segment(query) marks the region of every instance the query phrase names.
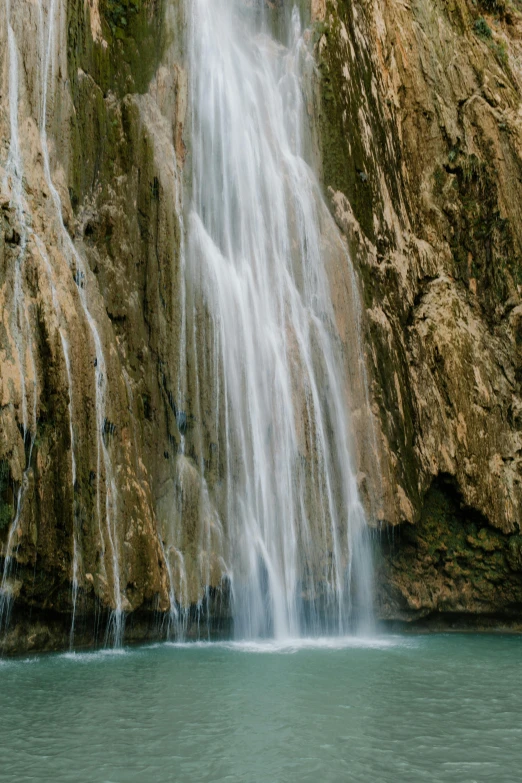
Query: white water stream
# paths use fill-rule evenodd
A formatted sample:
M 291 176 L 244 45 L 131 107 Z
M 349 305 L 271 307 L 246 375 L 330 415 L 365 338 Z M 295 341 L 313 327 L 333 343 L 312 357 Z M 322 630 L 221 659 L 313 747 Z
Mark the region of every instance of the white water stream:
M 44 170 L 55 208 L 64 254 L 75 273 L 81 305 L 89 328 L 95 353 L 94 374 L 96 417 L 97 469 L 96 473 L 97 489 L 97 514 L 101 541 L 107 540 L 112 570 L 113 596 L 114 608 L 111 614 L 106 634 L 106 643 L 119 647 L 122 643 L 125 617 L 123 612 L 117 531 L 118 495 L 111 455 L 105 439 L 107 379 L 107 366 L 100 333 L 88 302 L 87 283 L 89 278 L 83 259 L 76 249 L 64 224 L 61 199 L 52 178 L 46 129 L 49 81 L 52 83 L 54 59 L 59 51 L 56 28 L 57 17 L 61 14 L 62 6 L 55 0 L 48 0 L 44 9 L 45 0 L 39 0 L 40 24 L 43 45 L 42 106 L 40 132 L 44 161 Z M 78 587 L 78 550 L 76 532 L 73 538 L 73 621 L 71 636 L 74 632 L 74 620 Z M 103 569 L 106 575 L 105 546 L 102 544 Z M 104 492 L 102 486 L 102 474 L 104 479 Z
M 232 586 L 236 635 L 242 638 L 297 636 L 302 633 L 343 632 L 352 627 L 353 597 L 357 597 L 359 616 L 368 619 L 371 595 L 371 569 L 364 512 L 359 498 L 349 433 L 347 382 L 326 270 L 328 247 L 340 239 L 311 169 L 303 157 L 306 128 L 300 69 L 308 56 L 297 8 L 291 14 L 286 48 L 268 35 L 262 13 L 232 0 L 191 0 L 189 12 L 189 68 L 192 81 L 192 203 L 188 219 L 187 284 L 196 310 L 202 298 L 209 319 L 196 315 L 186 334 L 193 334 L 193 351 L 210 351 L 197 361 L 205 376 L 198 379 L 201 416 L 212 399 L 220 422 L 218 450 L 226 455 L 226 500 L 221 510 L 228 542 L 227 562 Z M 352 264 L 345 250 L 343 260 L 349 275 Z
M 52 199 L 60 249 L 74 273 L 81 306 L 91 335 L 95 357 L 93 365 L 96 411 L 97 468 L 96 475 L 97 514 L 101 544 L 102 569 L 107 579 L 106 547 L 108 548 L 113 589 L 113 606 L 106 634 L 106 643 L 121 646 L 124 629 L 124 619 L 117 534 L 118 495 L 111 455 L 105 439 L 106 413 L 107 369 L 101 336 L 89 304 L 87 286 L 89 278 L 84 261 L 76 249 L 64 223 L 61 199 L 52 177 L 47 131 L 49 88 L 55 88 L 61 37 L 65 28 L 63 5 L 55 0 L 38 0 L 37 37 L 35 41 L 40 62 L 37 74 L 40 81 L 37 91 L 40 97 L 38 125 L 45 177 Z M 24 167 L 19 135 L 20 85 L 19 43 L 16 37 L 24 35 L 23 22 L 30 19 L 29 8 L 17 16 L 18 25 L 16 32 L 11 22 L 13 11 L 10 0 L 6 0 L 5 11 L 8 36 L 8 48 L 10 139 L 4 187 L 10 188 L 11 200 L 22 232 L 15 272 L 13 309 L 15 322 L 14 331 L 20 371 L 24 439 L 28 438 L 29 428 L 27 406 L 26 375 L 34 379 L 34 413 L 25 473 L 30 469 L 32 449 L 37 427 L 37 389 L 35 363 L 32 351 L 31 327 L 27 315 L 22 270 L 29 240 L 33 241 L 43 262 L 52 294 L 52 300 L 59 324 L 58 329 L 63 352 L 69 389 L 69 414 L 71 446 L 72 495 L 74 499 L 77 472 L 76 463 L 74 425 L 74 398 L 71 359 L 65 321 L 56 291 L 56 275 L 43 240 L 31 229 L 26 217 L 31 212 L 24 195 L 23 174 Z M 9 530 L 0 591 L 0 630 L 6 626 L 12 602 L 11 584 L 14 544 L 18 531 L 25 489 L 27 483 L 25 474 L 18 493 L 15 517 Z M 80 574 L 81 556 L 77 518 L 73 507 L 72 565 L 72 600 L 71 647 L 74 642 L 74 631 Z M 27 373 L 26 358 L 28 352 L 32 366 L 32 376 Z
M 10 22 L 11 0 L 6 0 L 7 54 L 9 65 L 9 106 L 10 142 L 5 171 L 5 179 L 1 186 L 4 192 L 9 188 L 11 192 L 11 200 L 20 233 L 14 271 L 12 314 L 13 333 L 19 371 L 22 421 L 22 435 L 26 452 L 26 464 L 17 494 L 14 519 L 10 525 L 6 544 L 3 568 L 0 584 L 0 633 L 6 628 L 9 622 L 13 599 L 11 579 L 18 533 L 25 496 L 28 484 L 28 477 L 37 425 L 37 377 L 29 319 L 23 289 L 23 279 L 29 234 L 24 203 L 23 184 L 23 162 L 20 148 L 18 114 L 19 88 L 19 67 L 15 33 Z M 29 423 L 27 393 L 27 380 L 32 377 L 32 419 Z

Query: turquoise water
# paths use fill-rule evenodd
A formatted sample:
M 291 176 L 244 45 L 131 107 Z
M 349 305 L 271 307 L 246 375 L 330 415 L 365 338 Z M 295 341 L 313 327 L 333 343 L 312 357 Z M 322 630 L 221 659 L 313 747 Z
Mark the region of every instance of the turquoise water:
M 4 783 L 46 782 L 103 783 L 299 783 L 398 783 L 430 781 L 518 783 L 522 778 L 522 637 L 442 635 L 418 637 L 390 637 L 369 642 L 342 640 L 281 646 L 266 644 L 167 645 L 134 649 L 121 654 L 100 653 L 50 656 L 0 663 L 0 780 Z

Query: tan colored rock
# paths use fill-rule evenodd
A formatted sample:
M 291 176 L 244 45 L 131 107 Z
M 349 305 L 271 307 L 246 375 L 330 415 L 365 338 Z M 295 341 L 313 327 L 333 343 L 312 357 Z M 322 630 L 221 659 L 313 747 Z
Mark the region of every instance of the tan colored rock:
M 316 47 L 324 85 L 319 118 L 325 182 L 337 220 L 346 234 L 360 274 L 366 308 L 366 330 L 370 347 L 370 372 L 378 415 L 376 424 L 385 489 L 383 515 L 388 524 L 404 523 L 412 549 L 397 544 L 379 574 L 378 592 L 386 616 L 452 612 L 508 614 L 517 592 L 486 591 L 489 609 L 482 608 L 479 594 L 466 586 L 449 564 L 444 589 L 415 549 L 425 537 L 423 518 L 432 519 L 430 492 L 448 494 L 447 527 L 439 527 L 441 541 L 450 536 L 458 504 L 464 508 L 460 526 L 488 525 L 499 534 L 503 548 L 514 547 L 522 525 L 521 397 L 519 320 L 522 246 L 521 181 L 522 160 L 520 15 L 511 8 L 497 20 L 485 15 L 493 35 L 487 41 L 476 34 L 475 23 L 482 10 L 459 0 L 450 7 L 429 2 L 393 4 L 376 0 L 370 5 L 328 3 L 325 21 L 329 30 Z M 480 562 L 469 553 L 468 579 L 480 578 Z M 520 574 L 506 577 L 492 560 L 488 577 L 520 581 Z
M 313 22 L 319 21 L 323 21 L 325 19 L 326 11 L 326 0 L 311 0 L 311 17 Z

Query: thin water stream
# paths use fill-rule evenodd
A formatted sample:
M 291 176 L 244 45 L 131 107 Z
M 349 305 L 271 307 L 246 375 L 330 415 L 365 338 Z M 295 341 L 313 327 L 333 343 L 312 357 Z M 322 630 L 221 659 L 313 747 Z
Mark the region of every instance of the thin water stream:
M 10 141 L 2 190 L 10 189 L 12 206 L 16 216 L 20 233 L 18 254 L 14 266 L 13 298 L 11 303 L 13 332 L 20 382 L 21 428 L 26 454 L 26 463 L 16 497 L 15 517 L 10 524 L 5 548 L 2 574 L 0 582 L 0 633 L 8 626 L 13 602 L 11 578 L 15 562 L 17 538 L 28 482 L 28 477 L 37 426 L 37 384 L 36 365 L 28 311 L 30 304 L 25 300 L 23 286 L 24 270 L 30 231 L 27 219 L 23 182 L 24 168 L 20 144 L 18 111 L 19 95 L 19 58 L 15 33 L 11 24 L 11 0 L 5 0 L 5 18 L 7 30 L 7 55 L 9 66 L 9 113 Z M 28 383 L 32 379 L 32 415 L 30 421 L 28 411 Z
M 59 51 L 59 40 L 62 6 L 55 0 L 50 0 L 44 6 L 44 0 L 39 0 L 40 24 L 42 47 L 42 100 L 40 132 L 45 175 L 55 208 L 55 218 L 58 224 L 62 250 L 75 275 L 81 306 L 90 332 L 94 351 L 94 378 L 96 414 L 97 469 L 96 473 L 97 515 L 102 544 L 101 551 L 102 567 L 106 577 L 108 568 L 104 551 L 108 550 L 113 591 L 113 606 L 106 633 L 106 643 L 118 647 L 122 643 L 125 619 L 123 610 L 117 525 L 118 519 L 118 494 L 111 454 L 105 439 L 105 425 L 107 421 L 107 404 L 108 368 L 99 328 L 92 314 L 87 288 L 90 277 L 87 272 L 87 266 L 65 227 L 61 199 L 52 177 L 47 134 L 47 123 L 49 84 L 53 85 L 54 63 Z M 73 573 L 72 578 L 73 618 L 71 630 L 72 640 L 74 635 L 74 621 L 78 588 L 78 575 L 79 555 L 76 532 L 76 523 L 74 523 L 73 544 Z M 68 376 L 70 364 L 66 357 Z M 70 388 L 70 401 L 73 393 Z
M 43 239 L 32 227 L 31 209 L 24 192 L 24 163 L 19 131 L 19 112 L 27 105 L 20 100 L 20 80 L 25 74 L 20 62 L 25 23 L 30 22 L 29 7 L 23 13 L 6 0 L 5 9 L 8 45 L 10 140 L 3 189 L 8 192 L 21 230 L 20 247 L 15 267 L 13 306 L 14 331 L 20 375 L 23 437 L 28 443 L 25 472 L 18 492 L 15 517 L 11 524 L 6 545 L 0 590 L 0 632 L 7 627 L 12 605 L 13 548 L 18 532 L 27 482 L 26 475 L 31 468 L 32 451 L 37 428 L 37 379 L 30 320 L 28 314 L 31 303 L 24 284 L 23 271 L 29 243 L 33 243 L 44 267 L 58 324 L 58 330 L 65 363 L 68 384 L 71 451 L 72 496 L 76 493 L 76 441 L 74 431 L 74 394 L 72 364 L 66 323 L 57 293 L 58 277 Z M 121 643 L 124 629 L 117 528 L 118 496 L 111 455 L 104 436 L 106 420 L 107 366 L 99 328 L 91 312 L 87 289 L 89 278 L 86 265 L 76 248 L 64 223 L 61 199 L 53 180 L 47 132 L 49 105 L 53 101 L 60 56 L 60 41 L 64 31 L 63 4 L 56 0 L 37 0 L 37 35 L 34 42 L 39 60 L 37 84 L 26 85 L 39 96 L 38 117 L 34 118 L 38 128 L 45 180 L 52 198 L 53 211 L 52 218 L 57 227 L 59 247 L 74 273 L 80 305 L 90 332 L 94 349 L 93 378 L 96 405 L 97 481 L 97 512 L 101 543 L 101 566 L 106 578 L 109 568 L 113 589 L 113 607 L 106 635 L 107 643 L 118 647 Z M 77 518 L 73 504 L 73 518 L 71 591 L 72 599 L 71 644 L 74 645 L 74 630 L 80 574 L 81 556 Z M 27 410 L 27 379 L 32 379 L 33 414 L 30 423 Z M 106 562 L 105 549 L 109 551 L 110 563 Z

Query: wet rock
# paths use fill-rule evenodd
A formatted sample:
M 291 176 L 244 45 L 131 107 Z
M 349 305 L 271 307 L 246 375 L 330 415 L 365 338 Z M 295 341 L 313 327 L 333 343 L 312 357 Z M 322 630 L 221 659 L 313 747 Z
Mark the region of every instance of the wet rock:
M 324 180 L 336 216 L 347 237 L 358 268 L 364 297 L 380 471 L 365 470 L 375 487 L 382 525 L 399 528 L 388 536 L 395 544 L 393 557 L 383 542 L 386 566 L 379 571 L 378 587 L 383 615 L 412 618 L 452 611 L 453 623 L 459 612 L 509 614 L 519 603 L 518 535 L 522 524 L 521 395 L 519 304 L 522 282 L 522 178 L 513 172 L 522 172 L 522 126 L 519 119 L 522 79 L 520 67 L 522 17 L 515 11 L 508 21 L 495 9 L 500 23 L 491 26 L 482 8 L 460 1 L 434 14 L 428 0 L 416 4 L 390 7 L 385 3 L 327 3 L 325 17 L 316 28 L 316 54 L 320 71 L 320 97 L 317 111 Z M 428 546 L 422 521 L 440 475 L 449 477 L 469 520 L 478 513 L 489 534 L 483 539 L 478 531 L 462 543 L 465 561 L 430 551 L 436 540 L 448 545 L 452 525 L 442 519 Z M 361 438 L 361 461 L 370 445 Z

